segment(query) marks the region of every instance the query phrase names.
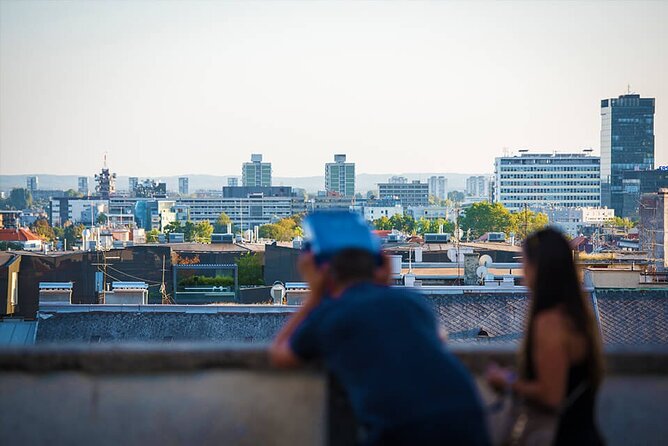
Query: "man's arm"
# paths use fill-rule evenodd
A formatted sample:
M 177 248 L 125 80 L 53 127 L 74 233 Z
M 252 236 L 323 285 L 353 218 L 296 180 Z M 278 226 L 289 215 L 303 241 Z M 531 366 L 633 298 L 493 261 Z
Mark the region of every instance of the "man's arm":
M 271 364 L 276 367 L 285 368 L 289 368 L 299 366 L 303 361 L 295 354 L 290 345 L 290 339 L 297 328 L 317 305 L 320 302 L 316 302 L 309 297 L 302 307 L 290 318 L 286 324 L 280 331 L 271 346 L 269 352 Z
M 298 261 L 298 269 L 303 278 L 309 285 L 310 291 L 309 295 L 304 303 L 280 331 L 271 346 L 269 351 L 270 361 L 273 366 L 285 368 L 294 367 L 301 365 L 302 361 L 299 357 L 293 350 L 290 344 L 290 340 L 296 330 L 299 326 L 320 303 L 325 291 L 326 271 L 318 266 L 311 254 L 302 254 Z

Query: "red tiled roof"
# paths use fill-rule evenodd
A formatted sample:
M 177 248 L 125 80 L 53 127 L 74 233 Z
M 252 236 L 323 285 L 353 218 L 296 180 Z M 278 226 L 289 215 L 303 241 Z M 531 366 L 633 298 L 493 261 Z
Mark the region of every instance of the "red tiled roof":
M 582 236 L 578 236 L 570 240 L 570 245 L 572 249 L 578 248 L 580 246 L 588 241 L 587 237 Z
M 373 230 L 372 232 L 376 235 L 381 238 L 385 238 L 391 234 L 392 232 L 392 230 Z
M 15 242 L 22 242 L 34 240 L 41 240 L 38 236 L 33 234 L 30 230 L 23 228 L 17 229 L 0 229 L 0 241 Z

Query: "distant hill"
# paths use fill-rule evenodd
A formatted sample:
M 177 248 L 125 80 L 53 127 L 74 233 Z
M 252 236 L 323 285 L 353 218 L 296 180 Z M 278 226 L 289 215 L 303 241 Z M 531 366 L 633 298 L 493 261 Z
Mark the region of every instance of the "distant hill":
M 377 183 L 386 181 L 393 175 L 405 176 L 410 180 L 419 180 L 424 181 L 433 175 L 444 175 L 448 181 L 448 190 L 464 190 L 466 178 L 474 174 L 444 173 L 382 174 L 367 174 L 363 173 L 356 176 L 356 188 L 358 192 L 365 193 L 369 190 L 375 190 Z M 60 190 L 77 189 L 78 181 L 78 176 L 74 175 L 26 174 L 24 175 L 0 175 L 0 191 L 7 191 L 19 187 L 26 187 L 26 177 L 31 176 L 38 176 L 40 190 Z M 189 188 L 191 192 L 199 190 L 218 190 L 227 185 L 227 181 L 230 176 L 202 175 L 185 175 L 150 178 L 167 182 L 167 190 L 178 191 L 178 177 L 183 176 L 189 177 Z M 324 176 L 309 176 L 307 177 L 274 177 L 273 181 L 274 185 L 282 185 L 302 188 L 309 192 L 313 193 L 324 189 Z M 117 176 L 117 190 L 128 190 L 128 176 Z M 94 177 L 89 177 L 89 187 L 94 188 Z

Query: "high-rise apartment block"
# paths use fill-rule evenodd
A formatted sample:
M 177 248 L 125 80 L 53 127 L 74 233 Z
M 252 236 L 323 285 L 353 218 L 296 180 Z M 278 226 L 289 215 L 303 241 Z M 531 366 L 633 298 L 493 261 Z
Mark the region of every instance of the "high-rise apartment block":
M 188 195 L 189 193 L 189 181 L 188 177 L 179 177 L 178 180 L 178 190 L 180 195 Z
M 325 168 L 325 187 L 327 194 L 343 196 L 347 197 L 355 195 L 355 163 L 346 162 L 346 154 L 335 154 L 333 163 L 326 163 Z
M 242 170 L 242 185 L 249 187 L 270 187 L 272 184 L 272 174 L 271 163 L 263 162 L 263 158 L 262 154 L 252 154 L 250 162 L 243 163 Z
M 87 195 L 89 194 L 88 177 L 78 177 L 78 191 L 80 194 Z
M 26 180 L 26 188 L 31 192 L 37 191 L 39 183 L 38 178 L 37 176 L 28 176 Z
M 642 170 L 650 170 L 654 168 L 654 154 L 655 148 L 654 125 L 655 98 L 642 98 L 637 94 L 625 94 L 617 98 L 605 99 L 601 101 L 601 197 L 602 205 L 614 209 L 616 215 L 624 216 L 623 207 L 624 196 L 623 171 Z
M 429 194 L 436 197 L 440 200 L 445 200 L 447 197 L 447 180 L 445 176 L 431 176 L 428 180 L 429 190 Z
M 482 176 L 472 176 L 467 178 L 466 183 L 466 195 L 474 197 L 489 197 L 490 193 L 490 185 L 489 178 L 481 175 Z

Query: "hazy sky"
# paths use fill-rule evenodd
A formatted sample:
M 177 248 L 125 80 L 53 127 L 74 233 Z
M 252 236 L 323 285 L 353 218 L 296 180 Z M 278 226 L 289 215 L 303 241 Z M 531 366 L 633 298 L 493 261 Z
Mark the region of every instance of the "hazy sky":
M 0 1 L 0 173 L 92 174 L 101 167 L 103 153 L 108 150 L 110 167 L 120 175 L 240 174 L 241 164 L 257 151 L 273 164 L 274 176 L 320 175 L 335 152 L 347 153 L 359 172 L 492 172 L 494 157 L 502 154 L 503 147 L 566 151 L 589 147 L 599 150 L 600 99 L 625 93 L 628 83 L 635 92 L 657 98 L 656 122 L 657 164 L 668 164 L 668 2 L 502 2 L 368 2 L 266 2 Z

